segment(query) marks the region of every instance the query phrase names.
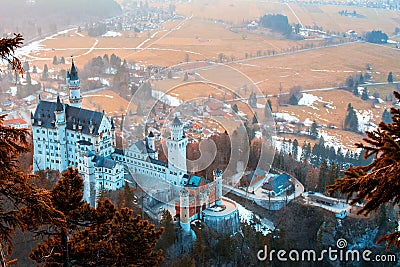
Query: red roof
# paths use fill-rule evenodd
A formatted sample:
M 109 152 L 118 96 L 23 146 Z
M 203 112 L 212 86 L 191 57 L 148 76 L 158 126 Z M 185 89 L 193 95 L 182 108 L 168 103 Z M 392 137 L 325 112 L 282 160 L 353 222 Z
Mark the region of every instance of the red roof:
M 20 118 L 16 118 L 18 119 L 14 119 L 4 120 L 4 124 L 5 126 L 16 125 L 27 124 L 27 123 L 24 119 Z
M 225 112 L 224 117 L 229 118 L 233 118 L 234 116 L 232 114 L 226 113 Z
M 197 130 L 201 128 L 201 126 L 199 124 L 195 123 L 194 125 L 193 123 L 193 128 L 197 129 Z

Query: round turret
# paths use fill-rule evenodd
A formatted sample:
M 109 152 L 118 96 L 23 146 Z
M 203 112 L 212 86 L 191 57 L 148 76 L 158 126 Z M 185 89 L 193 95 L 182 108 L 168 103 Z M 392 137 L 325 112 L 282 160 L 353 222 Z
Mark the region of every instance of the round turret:
M 190 222 L 189 203 L 189 193 L 184 187 L 181 191 L 180 189 L 180 224 L 183 230 L 186 232 L 190 231 Z

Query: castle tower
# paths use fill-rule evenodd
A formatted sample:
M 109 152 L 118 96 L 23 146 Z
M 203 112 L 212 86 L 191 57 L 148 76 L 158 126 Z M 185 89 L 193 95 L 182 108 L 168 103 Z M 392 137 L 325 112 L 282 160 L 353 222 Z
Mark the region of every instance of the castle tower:
M 190 222 L 189 203 L 189 193 L 184 187 L 181 191 L 180 189 L 180 224 L 185 233 L 190 231 Z
M 57 156 L 56 163 L 58 159 L 59 164 L 58 169 L 60 172 L 65 170 L 68 166 L 67 148 L 66 137 L 66 119 L 65 108 L 63 102 L 62 104 L 58 95 L 57 100 L 55 113 L 55 117 L 56 119 L 55 124 L 57 131 L 57 146 L 58 153 L 56 153 L 56 158 Z
M 149 151 L 149 156 L 154 159 L 158 159 L 158 154 L 155 148 L 155 137 L 153 132 L 151 130 L 150 132 L 146 139 L 147 144 Z
M 112 146 L 115 147 L 116 147 L 116 139 L 115 126 L 113 118 L 111 118 L 111 126 L 112 142 Z
M 78 73 L 73 61 L 72 59 L 72 64 L 70 72 L 67 72 L 67 77 L 66 79 L 68 87 L 69 93 L 69 99 L 71 106 L 79 108 L 83 107 L 82 106 L 82 99 L 80 89 L 80 82 L 78 77 Z
M 183 185 L 183 175 L 187 174 L 186 157 L 186 148 L 188 140 L 183 134 L 183 125 L 179 118 L 175 117 L 171 127 L 171 136 L 166 142 L 168 150 L 168 166 L 167 181 L 175 185 Z
M 222 204 L 222 171 L 218 169 L 215 169 L 213 173 L 214 175 L 216 186 L 215 192 L 216 196 L 215 200 L 215 204 L 221 206 Z

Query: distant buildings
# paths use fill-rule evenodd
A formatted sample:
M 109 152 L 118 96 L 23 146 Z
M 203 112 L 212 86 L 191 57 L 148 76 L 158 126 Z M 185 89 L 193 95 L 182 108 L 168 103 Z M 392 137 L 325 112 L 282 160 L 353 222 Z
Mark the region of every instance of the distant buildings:
M 271 177 L 267 182 L 263 184 L 262 189 L 273 197 L 279 196 L 293 188 L 293 185 L 288 174 L 284 173 L 282 173 L 282 174 Z
M 21 118 L 16 118 L 18 119 L 12 119 L 4 120 L 2 125 L 12 127 L 20 129 L 24 128 L 28 128 L 28 124 L 25 120 Z

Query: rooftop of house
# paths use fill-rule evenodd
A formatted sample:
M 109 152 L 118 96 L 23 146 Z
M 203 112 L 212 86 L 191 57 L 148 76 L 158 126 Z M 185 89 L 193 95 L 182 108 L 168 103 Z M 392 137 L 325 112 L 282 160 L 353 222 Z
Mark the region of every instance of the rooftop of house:
M 85 134 L 98 135 L 99 133 L 98 131 L 102 120 L 105 115 L 104 113 L 93 111 L 86 109 L 74 107 L 67 104 L 63 104 L 58 101 L 55 102 L 44 101 L 40 100 L 33 116 L 33 120 L 32 126 L 39 126 L 46 128 L 50 128 L 54 129 L 56 120 L 55 115 L 55 111 L 60 108 L 60 104 L 64 108 L 66 120 L 66 127 L 68 130 L 79 131 Z M 39 125 L 39 120 L 41 123 Z
M 282 189 L 286 188 L 291 184 L 289 175 L 285 173 L 283 173 L 278 176 L 274 176 L 270 178 L 270 180 L 266 183 L 263 184 L 262 188 L 269 191 L 273 191 L 276 193 L 280 192 Z

